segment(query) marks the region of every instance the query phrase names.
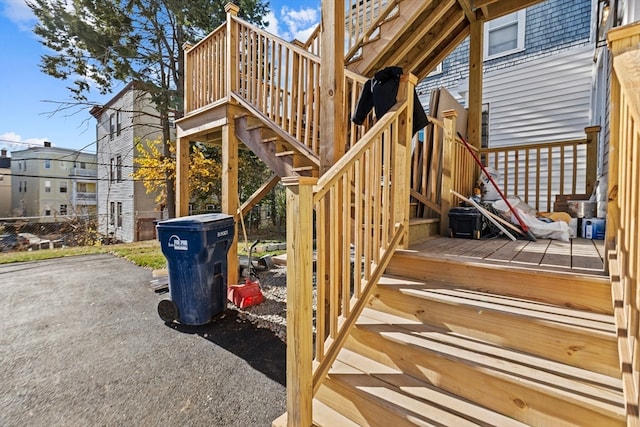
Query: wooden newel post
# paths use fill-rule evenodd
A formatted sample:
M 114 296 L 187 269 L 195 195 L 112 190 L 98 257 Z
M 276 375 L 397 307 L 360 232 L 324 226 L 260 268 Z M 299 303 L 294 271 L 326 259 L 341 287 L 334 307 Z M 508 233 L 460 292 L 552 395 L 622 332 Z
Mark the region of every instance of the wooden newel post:
M 286 189 L 287 229 L 287 397 L 287 422 L 289 427 L 306 427 L 312 425 L 312 370 L 313 348 L 312 319 L 313 314 L 312 299 L 313 251 L 313 187 L 317 182 L 317 178 L 292 176 L 283 178 L 282 182 Z
M 455 167 L 454 145 L 456 142 L 456 128 L 457 112 L 454 110 L 448 110 L 443 112 L 444 131 L 443 132 L 443 148 L 442 169 L 441 192 L 441 208 L 440 231 L 441 235 L 448 235 L 449 225 L 449 220 L 448 215 L 449 211 L 454 205 L 454 197 L 450 192 L 453 188 L 453 170 Z
M 601 128 L 600 126 L 591 126 L 585 128 L 585 132 L 587 141 L 586 166 L 586 194 L 592 194 L 596 180 L 598 156 L 598 134 Z
M 234 29 L 237 27 L 233 24 L 233 20 L 232 18 L 237 16 L 240 9 L 236 4 L 230 2 L 225 5 L 225 12 L 227 13 L 226 28 L 226 45 L 225 76 L 225 86 L 227 97 L 231 91 L 237 90 L 237 66 L 238 62 L 237 53 L 237 33 Z
M 399 247 L 408 248 L 409 240 L 408 232 L 409 228 L 410 193 L 411 157 L 411 143 L 413 135 L 413 116 L 414 88 L 417 81 L 417 77 L 411 74 L 402 76 L 398 93 L 404 95 L 407 102 L 407 107 L 400 119 L 395 141 L 392 175 L 392 184 L 394 187 L 395 201 L 394 218 L 394 225 L 399 224 L 403 226 L 403 236 Z

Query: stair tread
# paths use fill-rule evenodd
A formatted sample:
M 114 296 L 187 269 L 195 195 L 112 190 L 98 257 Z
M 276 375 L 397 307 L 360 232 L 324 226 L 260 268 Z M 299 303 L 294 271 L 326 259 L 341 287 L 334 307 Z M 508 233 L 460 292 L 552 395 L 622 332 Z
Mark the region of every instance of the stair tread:
M 347 366 L 363 374 L 368 375 L 394 387 L 409 398 L 446 410 L 449 414 L 453 413 L 457 417 L 462 417 L 464 423 L 509 426 L 524 426 L 525 424 L 496 412 L 477 405 L 451 393 L 447 392 L 402 372 L 346 349 L 342 349 L 337 358 L 343 369 Z M 335 372 L 330 370 L 329 376 Z
M 358 427 L 359 425 L 340 413 L 334 410 L 334 409 L 317 399 L 314 399 L 312 404 L 313 406 L 313 426 L 320 427 L 333 427 L 337 426 L 346 427 Z
M 616 329 L 613 317 L 609 315 L 591 312 L 508 296 L 499 295 L 467 289 L 459 288 L 454 285 L 448 285 L 443 283 L 410 281 L 386 277 L 380 280 L 379 285 L 413 297 L 436 300 L 452 304 L 469 304 L 481 309 L 505 312 L 517 315 L 524 315 L 540 321 L 550 322 L 567 327 L 581 328 L 590 333 L 600 333 L 604 336 L 615 337 Z
M 455 334 L 447 333 L 441 330 L 396 316 L 393 324 L 388 321 L 394 319 L 385 313 L 383 320 L 375 310 L 365 309 L 357 323 L 358 328 L 367 330 L 399 345 L 408 345 L 450 360 L 472 366 L 487 374 L 530 387 L 584 405 L 597 407 L 604 411 L 623 415 L 624 409 L 618 404 L 623 400 L 620 380 L 600 374 L 554 362 L 541 358 L 498 347 L 489 343 Z
M 341 412 L 346 412 L 348 417 L 360 417 L 363 419 L 354 419 L 356 423 L 373 426 L 387 426 L 399 422 L 405 425 L 430 426 L 478 426 L 477 422 L 472 421 L 446 407 L 428 400 L 419 398 L 389 382 L 379 378 L 340 360 L 336 360 L 328 374 L 328 379 L 323 386 L 334 392 L 327 395 L 321 389 L 318 394 L 320 400 L 324 400 L 326 405 L 339 404 Z M 416 391 L 417 384 L 415 380 L 409 376 L 400 373 L 395 381 L 401 384 L 405 382 Z M 338 402 L 333 397 L 336 392 L 345 397 Z

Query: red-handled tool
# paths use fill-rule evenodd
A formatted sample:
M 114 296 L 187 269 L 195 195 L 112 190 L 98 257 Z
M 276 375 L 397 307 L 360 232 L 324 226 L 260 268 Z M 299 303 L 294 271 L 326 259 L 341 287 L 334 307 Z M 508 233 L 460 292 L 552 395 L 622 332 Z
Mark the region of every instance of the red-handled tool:
M 511 204 L 505 196 L 494 180 L 492 176 L 486 170 L 484 166 L 470 145 L 461 134 L 460 132 L 456 132 L 458 136 L 472 156 L 484 174 L 490 181 L 499 194 L 515 217 L 523 231 L 530 241 L 537 241 L 533 234 L 526 225 L 515 208 Z

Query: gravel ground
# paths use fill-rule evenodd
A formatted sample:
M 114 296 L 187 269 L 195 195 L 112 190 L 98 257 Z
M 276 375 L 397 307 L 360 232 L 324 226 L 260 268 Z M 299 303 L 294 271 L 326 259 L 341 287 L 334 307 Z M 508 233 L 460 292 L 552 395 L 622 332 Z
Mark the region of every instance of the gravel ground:
M 265 299 L 261 304 L 243 309 L 236 307 L 230 303 L 234 310 L 237 310 L 241 319 L 245 319 L 249 321 L 259 328 L 265 328 L 271 330 L 279 338 L 286 343 L 286 267 L 282 266 L 277 266 L 269 270 L 258 273 L 261 289 Z

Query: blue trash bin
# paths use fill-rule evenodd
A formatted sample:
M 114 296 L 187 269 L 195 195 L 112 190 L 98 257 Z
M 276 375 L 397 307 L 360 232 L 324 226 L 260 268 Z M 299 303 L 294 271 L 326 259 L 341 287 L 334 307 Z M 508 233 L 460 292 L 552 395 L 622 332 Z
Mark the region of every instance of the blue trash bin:
M 159 316 L 166 322 L 178 321 L 187 325 L 202 325 L 210 322 L 215 315 L 225 310 L 227 302 L 227 252 L 234 238 L 234 217 L 226 214 L 204 214 L 171 219 L 158 222 L 156 226 L 163 254 L 167 260 L 169 279 L 169 298 L 159 302 L 158 309 Z

